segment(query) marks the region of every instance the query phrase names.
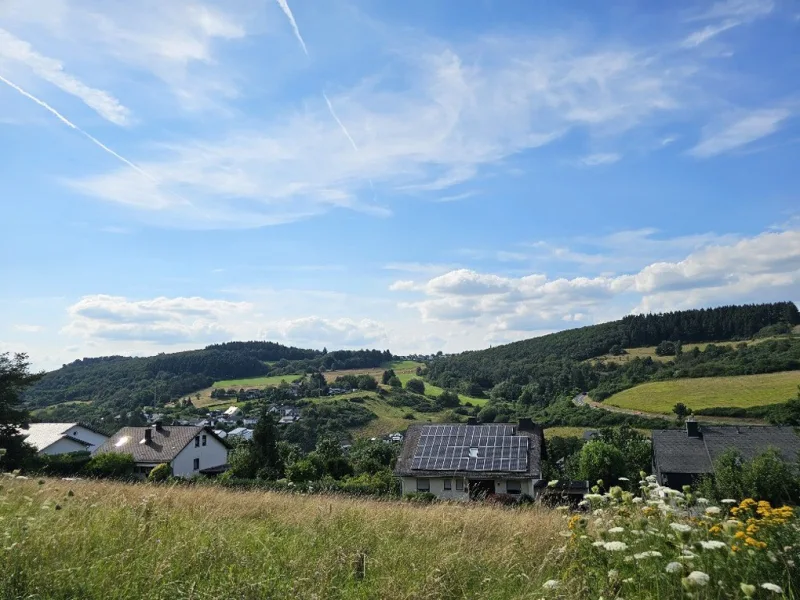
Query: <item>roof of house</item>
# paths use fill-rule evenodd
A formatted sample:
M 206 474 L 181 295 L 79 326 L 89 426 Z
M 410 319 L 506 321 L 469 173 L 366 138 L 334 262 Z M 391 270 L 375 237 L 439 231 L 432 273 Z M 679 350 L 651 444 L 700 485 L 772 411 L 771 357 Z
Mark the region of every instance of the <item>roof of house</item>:
M 201 433 L 209 434 L 227 447 L 226 442 L 213 433 L 211 428 L 200 426 L 163 426 L 159 427 L 124 427 L 97 449 L 98 453 L 109 452 L 131 454 L 137 463 L 160 463 L 171 462 L 195 437 Z M 153 432 L 150 442 L 145 442 L 145 432 L 148 428 Z
M 505 477 L 541 477 L 543 434 L 539 426 L 521 429 L 515 424 L 494 424 L 476 425 L 455 423 L 437 425 L 419 424 L 411 425 L 406 432 L 403 447 L 395 468 L 395 475 L 402 476 L 440 477 L 461 476 L 480 478 Z
M 653 430 L 652 435 L 654 462 L 657 471 L 663 473 L 679 473 L 700 474 L 713 472 L 713 465 L 721 454 L 731 448 L 737 450 L 745 461 L 750 460 L 770 448 L 776 448 L 787 462 L 796 462 L 800 451 L 800 439 L 793 427 L 777 426 L 701 426 L 699 437 L 690 437 L 685 430 Z
M 66 438 L 79 443 L 85 446 L 91 446 L 92 444 L 68 435 L 68 431 L 78 426 L 86 427 L 76 422 L 70 423 L 30 423 L 28 429 L 20 429 L 20 431 L 25 437 L 26 442 L 36 448 L 37 451 L 41 451 L 62 439 Z

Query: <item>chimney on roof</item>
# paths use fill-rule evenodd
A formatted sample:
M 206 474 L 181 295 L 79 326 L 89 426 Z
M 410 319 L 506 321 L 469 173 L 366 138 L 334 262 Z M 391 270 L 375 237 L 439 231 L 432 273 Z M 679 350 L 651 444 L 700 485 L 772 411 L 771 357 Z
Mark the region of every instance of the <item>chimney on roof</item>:
M 477 419 L 476 417 L 469 417 L 467 421 L 467 425 L 476 425 L 478 424 Z
M 537 428 L 533 421 L 529 418 L 520 418 L 518 428 L 519 431 L 533 431 Z
M 156 431 L 161 431 L 162 429 L 162 422 L 159 420 L 154 422 L 153 427 Z
M 144 442 L 149 444 L 152 440 L 152 429 L 150 428 L 145 428 L 144 433 Z
M 689 437 L 698 438 L 702 437 L 702 432 L 701 432 L 699 423 L 692 419 L 687 419 L 685 423 L 686 427 L 687 436 Z

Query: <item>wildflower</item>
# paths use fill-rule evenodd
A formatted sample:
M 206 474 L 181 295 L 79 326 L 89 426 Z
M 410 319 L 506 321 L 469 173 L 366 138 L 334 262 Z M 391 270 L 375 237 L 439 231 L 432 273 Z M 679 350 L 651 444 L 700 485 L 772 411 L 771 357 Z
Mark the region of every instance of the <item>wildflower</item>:
M 775 584 L 771 583 L 762 583 L 760 587 L 763 589 L 770 591 L 777 594 L 781 594 L 783 593 L 783 589 L 779 586 Z
M 682 572 L 684 566 L 679 562 L 671 562 L 666 565 L 665 570 L 668 573 L 673 574 Z
M 622 583 L 632 583 L 634 580 L 634 578 L 627 578 L 623 580 L 622 579 Z
M 673 530 L 679 533 L 688 533 L 692 531 L 692 527 L 688 525 L 681 523 L 671 523 L 670 526 Z
M 607 542 L 603 544 L 603 548 L 608 551 L 624 551 L 629 547 L 626 543 L 618 541 L 610 541 L 612 542 Z
M 652 550 L 647 551 L 640 553 L 634 554 L 634 559 L 639 560 L 649 558 L 659 558 L 663 556 L 661 552 Z
M 682 580 L 682 583 L 684 583 L 684 587 L 704 587 L 709 583 L 710 579 L 709 575 L 703 572 L 699 571 L 692 571 L 687 577 Z
M 643 502 L 643 499 L 640 497 L 636 497 L 634 498 L 633 498 L 632 502 L 638 504 Z
M 755 593 L 757 588 L 753 585 L 744 583 L 740 583 L 740 588 L 743 593 L 747 598 L 752 598 Z
M 588 507 L 590 503 L 586 500 L 582 500 L 582 501 L 578 503 L 578 507 L 582 508 L 584 507 Z
M 607 575 L 609 580 L 614 580 L 618 578 L 619 576 L 619 571 L 615 569 L 612 569 L 608 571 Z
M 722 528 L 717 525 L 710 527 L 709 529 L 709 533 L 712 534 L 717 534 L 722 532 Z
M 710 506 L 705 509 L 705 513 L 712 516 L 714 515 L 718 515 L 721 511 L 720 507 L 714 506 Z
M 696 500 L 697 503 L 702 505 L 706 505 L 710 503 L 711 502 L 707 499 L 703 497 L 698 497 Z
M 618 480 L 619 481 L 629 482 L 630 480 L 629 478 L 625 477 L 619 477 Z
M 557 580 L 552 580 L 552 579 L 545 582 L 542 587 L 547 590 L 556 589 L 560 586 L 560 582 Z
M 608 530 L 608 533 L 613 534 L 621 533 L 625 531 L 626 530 L 622 527 L 616 526 L 618 527 L 613 527 Z
M 601 541 L 596 541 L 591 544 L 595 547 L 601 547 L 605 545 L 605 542 Z
M 721 500 L 721 503 L 726 504 L 736 504 L 736 500 L 734 499 L 727 498 Z
M 559 480 L 555 479 L 557 480 L 552 480 L 548 481 L 547 487 L 553 488 L 554 487 L 559 484 Z
M 700 544 L 704 550 L 711 550 L 727 548 L 727 546 L 724 542 L 717 540 L 711 540 L 709 541 L 699 541 Z

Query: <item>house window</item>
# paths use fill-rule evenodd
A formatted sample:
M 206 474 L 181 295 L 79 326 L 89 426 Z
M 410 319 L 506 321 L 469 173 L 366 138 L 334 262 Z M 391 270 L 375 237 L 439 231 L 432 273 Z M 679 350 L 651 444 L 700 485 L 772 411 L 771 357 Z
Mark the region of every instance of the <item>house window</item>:
M 464 491 L 464 480 L 459 478 L 457 479 L 456 480 L 456 491 Z
M 201 437 L 197 436 L 195 438 L 195 447 L 199 447 L 200 445 L 200 438 Z
M 416 481 L 417 488 L 417 492 L 430 492 L 430 483 L 428 479 L 419 479 L 419 477 Z
M 450 479 L 445 479 L 443 489 L 446 491 L 450 491 L 452 488 L 452 480 Z
M 506 483 L 506 492 L 509 494 L 521 494 L 521 480 L 508 480 Z
M 199 470 L 199 466 L 200 462 L 199 458 L 195 458 L 193 461 L 193 470 Z
M 202 446 L 206 446 L 207 442 L 207 435 L 203 434 L 205 435 L 202 435 Z

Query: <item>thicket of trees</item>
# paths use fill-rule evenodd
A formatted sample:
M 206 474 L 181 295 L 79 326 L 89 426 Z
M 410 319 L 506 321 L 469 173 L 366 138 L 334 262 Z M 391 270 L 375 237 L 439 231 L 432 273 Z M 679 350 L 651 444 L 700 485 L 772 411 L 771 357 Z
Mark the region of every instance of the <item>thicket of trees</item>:
M 24 435 L 19 432 L 19 427 L 27 427 L 29 416 L 28 412 L 22 404 L 21 397 L 24 389 L 33 384 L 40 378 L 40 374 L 31 373 L 27 355 L 16 353 L 13 357 L 7 353 L 1 353 L 0 358 L 0 470 L 12 470 L 21 466 L 35 454 L 34 450 L 24 442 Z

